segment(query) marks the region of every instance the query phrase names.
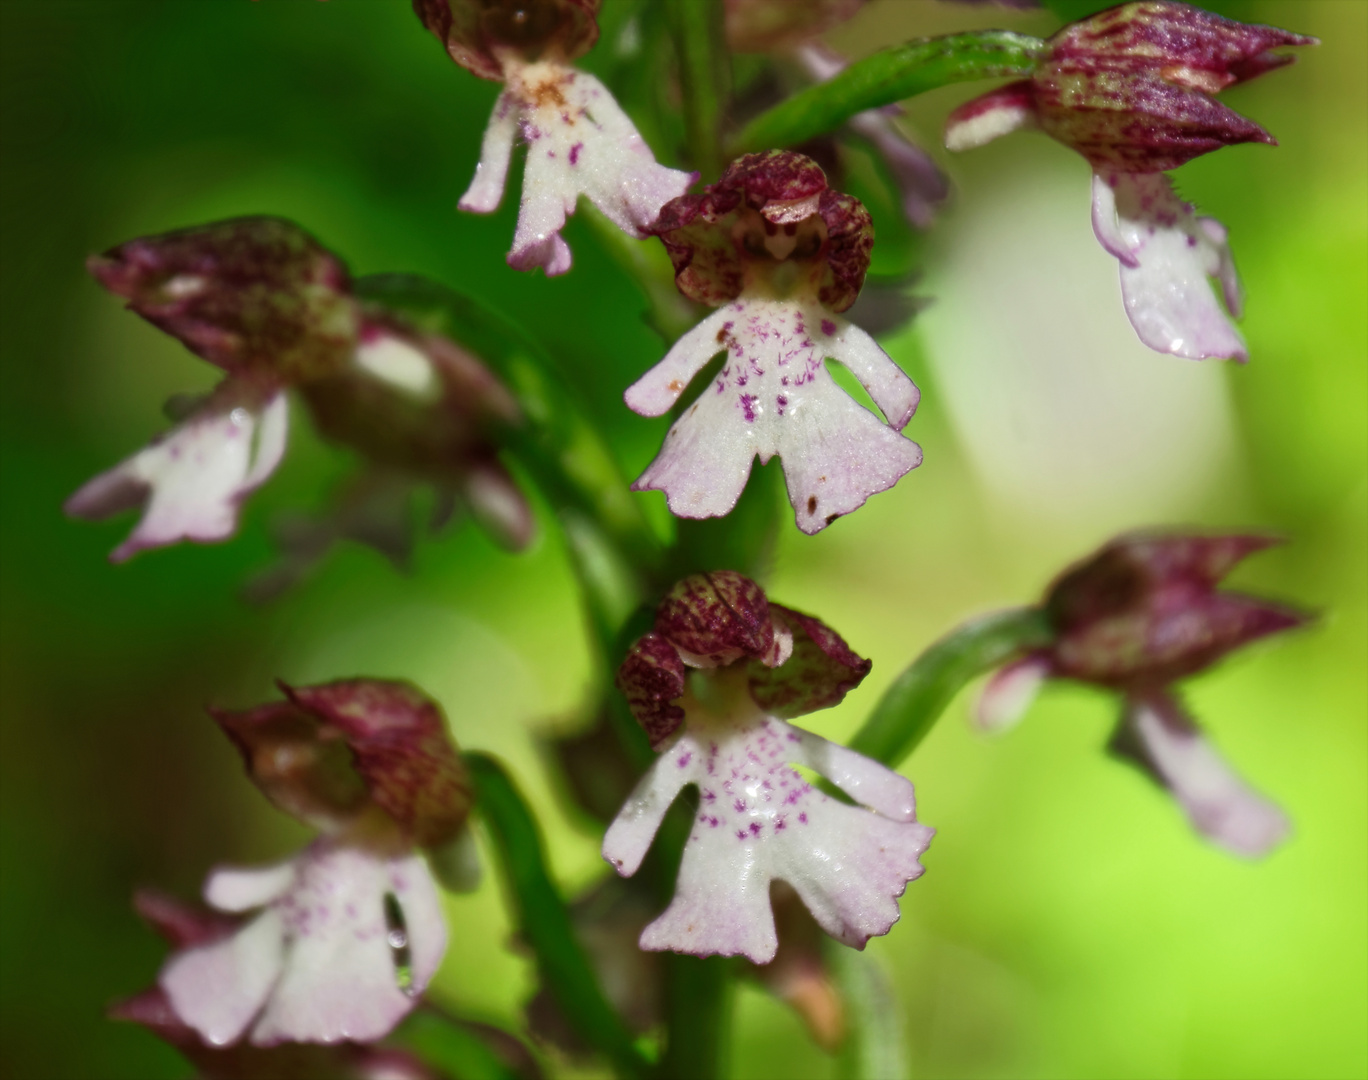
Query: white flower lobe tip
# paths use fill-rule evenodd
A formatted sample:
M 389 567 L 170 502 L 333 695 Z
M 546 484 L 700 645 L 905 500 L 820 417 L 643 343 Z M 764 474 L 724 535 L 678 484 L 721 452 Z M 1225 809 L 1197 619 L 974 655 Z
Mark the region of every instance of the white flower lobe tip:
M 167 545 L 185 539 L 208 542 L 225 539 L 236 531 L 239 503 L 271 475 L 284 454 L 288 423 L 288 401 L 280 391 L 258 409 L 212 401 L 131 458 L 91 480 L 69 498 L 64 508 L 70 516 L 99 520 L 123 510 L 142 506 L 144 515 L 128 538 L 110 556 L 119 563 L 147 548 Z
M 826 932 L 854 948 L 888 931 L 899 916 L 897 900 L 923 869 L 919 860 L 934 831 L 914 821 L 911 783 L 876 763 L 763 714 L 751 704 L 722 718 L 691 708 L 685 732 L 662 753 L 605 836 L 604 856 L 624 876 L 633 873 L 674 795 L 687 783 L 698 785 L 700 800 L 670 907 L 642 932 L 641 948 L 705 955 L 744 955 L 756 963 L 768 963 L 778 947 L 769 897 L 772 880 L 790 882 Z M 815 790 L 792 766 L 796 762 L 829 769 L 831 779 L 874 807 L 849 806 Z
M 992 674 L 985 685 L 971 714 L 973 726 L 985 734 L 1000 734 L 1016 726 L 1023 718 L 1036 697 L 1050 669 L 1048 661 L 1039 657 L 1027 657 L 1004 666 Z
M 362 370 L 388 384 L 423 400 L 434 400 L 440 393 L 439 377 L 430 358 L 406 339 L 381 331 L 361 341 L 355 353 L 355 362 Z
M 944 144 L 953 153 L 977 148 L 1016 131 L 1038 126 L 1038 120 L 1028 83 L 1017 82 L 1000 88 L 964 104 L 951 113 L 946 122 Z
M 1127 314 L 1140 339 L 1150 348 L 1189 359 L 1228 358 L 1243 362 L 1249 358 L 1244 340 L 1216 298 L 1208 279 L 1218 277 L 1230 315 L 1238 315 L 1242 307 L 1240 287 L 1223 226 L 1211 219 L 1197 219 L 1192 207 L 1178 198 L 1167 175 L 1096 172 L 1093 183 L 1093 226 L 1101 245 L 1121 262 L 1121 286 Z
M 1140 763 L 1173 792 L 1195 829 L 1219 845 L 1241 856 L 1256 857 L 1266 854 L 1287 836 L 1291 825 L 1281 809 L 1245 783 L 1193 723 L 1175 709 L 1141 699 L 1129 702 L 1123 723 L 1138 744 Z
M 756 455 L 764 463 L 779 454 L 800 529 L 811 534 L 862 505 L 870 495 L 885 490 L 922 461 L 919 446 L 897 434 L 915 411 L 919 394 L 914 384 L 864 331 L 813 303 L 747 298 L 725 305 L 679 340 L 662 362 L 625 392 L 628 405 L 645 416 L 667 412 L 695 374 L 720 350 L 728 356 L 716 379 L 672 426 L 661 452 L 634 485 L 634 490 L 662 490 L 676 516 L 699 518 L 724 515 L 732 509 L 743 490 Z M 825 367 L 827 357 L 843 363 L 856 376 L 888 418 L 887 425 L 840 390 Z
M 612 222 L 639 239 L 665 203 L 684 193 L 692 182 L 692 175 L 659 165 L 625 113 L 597 78 L 549 59 L 529 64 L 509 56 L 505 61 L 506 91 L 499 97 L 485 134 L 477 175 L 459 204 L 462 209 L 488 213 L 499 206 L 515 135 L 528 146 L 522 197 L 514 243 L 506 261 L 517 270 L 529 270 L 539 266 L 551 277 L 569 270 L 572 256 L 559 231 L 583 194 Z
M 320 840 L 287 864 L 256 871 L 216 871 L 205 891 L 210 900 L 236 910 L 265 903 L 264 910 L 230 937 L 179 952 L 168 961 L 159 979 L 179 1017 L 215 1045 L 231 1044 L 245 1034 L 254 1045 L 268 1046 L 283 1042 L 366 1042 L 382 1037 L 407 1013 L 436 970 L 446 946 L 446 934 L 436 890 L 424 860 L 418 855 L 391 857 L 354 846 Z M 391 925 L 391 911 L 400 912 L 401 924 Z

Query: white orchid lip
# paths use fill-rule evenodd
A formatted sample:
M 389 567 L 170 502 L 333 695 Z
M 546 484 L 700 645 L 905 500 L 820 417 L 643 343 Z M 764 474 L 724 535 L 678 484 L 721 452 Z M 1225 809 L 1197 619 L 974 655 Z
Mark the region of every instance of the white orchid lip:
M 288 403 L 284 391 L 275 392 L 262 404 L 251 394 L 239 394 L 230 379 L 209 401 L 174 428 L 119 465 L 91 479 L 68 499 L 64 510 L 74 517 L 98 520 L 130 508 L 142 508 L 143 515 L 132 533 L 110 556 L 117 563 L 144 549 L 175 543 L 183 538 L 207 543 L 224 539 L 235 533 L 240 504 L 244 498 L 268 479 L 284 455 L 288 423 Z
M 1178 198 L 1167 175 L 1098 171 L 1093 178 L 1093 228 L 1100 244 L 1120 262 L 1121 287 L 1127 315 L 1141 340 L 1152 349 L 1190 359 L 1228 358 L 1243 362 L 1248 359 L 1247 346 L 1230 319 L 1242 313 L 1242 292 L 1223 226 L 1213 219 L 1198 217 L 1191 206 Z M 1219 281 L 1228 316 L 1208 283 L 1211 277 Z
M 725 515 L 734 507 L 747 481 L 753 460 L 781 456 L 797 523 L 804 532 L 815 533 L 863 504 L 870 495 L 887 489 L 921 462 L 921 448 L 899 434 L 912 416 L 920 397 L 917 388 L 867 333 L 813 301 L 760 299 L 744 296 L 718 310 L 681 338 L 657 366 L 625 392 L 626 404 L 641 415 L 658 416 L 668 411 L 698 371 L 720 350 L 728 353 L 725 367 L 670 430 L 660 454 L 635 483 L 634 490 L 663 490 L 675 515 L 696 518 Z M 824 364 L 828 357 L 845 365 L 867 390 L 887 419 L 885 423 L 838 388 Z
M 506 86 L 496 103 L 484 136 L 477 173 L 458 205 L 463 211 L 491 213 L 501 202 L 514 142 L 519 137 L 528 146 L 520 211 L 513 244 L 506 261 L 516 269 L 530 270 L 540 266 L 551 276 L 569 271 L 573 259 L 560 232 L 582 194 L 619 228 L 639 239 L 664 204 L 687 191 L 695 176 L 659 165 L 628 117 L 598 79 L 554 59 L 527 63 L 509 52 L 501 56 Z
M 912 783 L 878 763 L 762 712 L 749 693 L 743 664 L 712 674 L 694 674 L 703 698 L 691 691 L 684 696 L 685 727 L 643 778 L 605 835 L 602 855 L 624 877 L 635 873 L 674 797 L 689 783 L 698 786 L 701 803 L 685 848 L 672 904 L 641 933 L 642 948 L 700 954 L 744 955 L 758 964 L 772 961 L 778 946 L 769 894 L 772 880 L 790 883 L 825 931 L 846 944 L 861 949 L 870 937 L 887 933 L 899 916 L 897 901 L 909 882 L 924 872 L 919 860 L 934 832 L 916 821 Z M 814 789 L 793 766 L 806 766 L 820 772 L 862 805 L 852 807 Z
M 287 1042 L 370 1041 L 384 1036 L 413 1006 L 415 996 L 426 987 L 446 950 L 446 930 L 436 889 L 422 856 L 379 851 L 339 839 L 318 841 L 290 861 L 263 869 L 219 869 L 206 882 L 206 900 L 222 911 L 262 910 L 231 935 L 182 950 L 170 958 L 158 979 L 178 1017 L 214 1045 L 225 1046 L 245 1038 L 258 1047 Z M 391 925 L 392 911 L 402 912 L 402 926 Z

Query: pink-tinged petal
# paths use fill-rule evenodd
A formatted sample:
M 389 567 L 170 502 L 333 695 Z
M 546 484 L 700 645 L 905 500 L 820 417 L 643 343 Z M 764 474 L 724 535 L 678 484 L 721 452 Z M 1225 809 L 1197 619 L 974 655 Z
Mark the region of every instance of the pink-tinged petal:
M 1223 298 L 1226 306 L 1231 315 L 1239 319 L 1243 313 L 1243 289 L 1228 244 L 1228 230 L 1216 219 L 1208 217 L 1200 217 L 1198 224 L 1212 244 L 1218 249 L 1220 256 L 1219 265 L 1216 276 L 1221 285 Z
M 1038 126 L 1031 84 L 1029 79 L 1010 84 L 971 100 L 951 112 L 946 121 L 944 140 L 946 148 L 956 152 L 974 149 L 1013 132 Z
M 222 540 L 236 532 L 240 501 L 269 477 L 284 453 L 289 406 L 283 393 L 276 393 L 262 406 L 242 402 L 232 385 L 226 384 L 207 405 L 124 463 L 92 479 L 68 499 L 64 510 L 73 517 L 95 520 L 141 505 L 144 514 L 132 533 L 111 555 L 112 561 L 123 561 L 139 551 L 188 539 L 203 542 Z
M 869 334 L 859 327 L 842 319 L 828 320 L 836 328 L 832 333 L 824 323 L 821 327 L 827 355 L 845 366 L 859 381 L 885 416 L 890 427 L 900 432 L 911 419 L 919 403 L 920 393 L 916 386 Z
M 894 423 L 903 424 L 916 402 L 916 388 L 865 334 L 820 306 L 765 299 L 744 299 L 731 304 L 705 322 L 709 332 L 690 339 L 687 355 L 701 357 L 709 336 L 729 357 L 717 377 L 671 428 L 660 454 L 635 483 L 634 490 L 663 490 L 675 515 L 696 518 L 725 515 L 736 503 L 757 454 L 764 463 L 776 454 L 782 458 L 789 492 L 800 529 L 811 534 L 863 504 L 870 495 L 885 490 L 922 461 L 920 449 L 841 392 L 824 366 L 826 357 L 848 360 L 855 374 L 884 402 Z M 629 400 L 656 409 L 678 381 L 682 382 L 683 364 L 668 357 L 660 377 L 653 371 L 629 393 Z
M 505 91 L 498 97 L 483 136 L 480 157 L 472 183 L 457 203 L 460 210 L 477 213 L 493 213 L 501 203 L 515 138 L 519 127 L 518 100 Z
M 653 748 L 659 749 L 677 729 L 683 718 L 683 709 L 675 703 L 683 695 L 686 683 L 686 669 L 677 649 L 660 634 L 652 632 L 645 635 L 631 647 L 619 668 L 616 677 L 616 685 L 626 698 L 631 712 L 647 733 Z
M 477 521 L 501 546 L 510 551 L 521 551 L 530 543 L 536 531 L 535 518 L 526 497 L 506 468 L 497 460 L 489 460 L 476 465 L 466 478 L 463 490 L 464 497 Z
M 1100 174 L 1093 174 L 1093 195 L 1091 220 L 1095 237 L 1106 252 L 1116 258 L 1126 267 L 1134 268 L 1140 265 L 1132 238 L 1124 232 L 1118 219 L 1115 189 L 1103 180 Z
M 637 784 L 605 833 L 601 849 L 602 856 L 622 877 L 632 876 L 640 866 L 668 809 L 684 786 L 696 781 L 695 770 L 690 768 L 696 756 L 696 747 L 690 745 L 673 748 L 654 763 Z
M 268 1046 L 283 1042 L 371 1041 L 387 1034 L 414 1005 L 446 948 L 446 934 L 431 876 L 419 855 L 393 859 L 356 847 L 317 844 L 299 859 L 299 882 L 276 908 L 289 946 L 280 978 L 250 1036 L 254 1045 Z M 403 929 L 387 921 L 386 896 L 393 896 L 403 917 Z M 407 987 L 398 958 L 406 949 L 413 959 Z
M 915 822 L 915 794 L 912 782 L 870 758 L 802 729 L 792 728 L 783 733 L 788 740 L 786 750 L 789 763 L 806 766 L 823 775 L 856 801 L 894 822 L 903 823 Z
M 673 645 L 685 663 L 698 668 L 715 668 L 742 659 L 771 660 L 774 656 L 775 627 L 765 593 L 757 583 L 734 571 L 716 571 L 690 576 L 676 583 L 658 605 L 655 621 L 656 633 Z
M 868 674 L 872 663 L 852 651 L 841 637 L 819 620 L 789 608 L 770 604 L 771 616 L 790 629 L 793 643 L 790 655 L 777 664 L 751 664 L 748 675 L 751 696 L 767 714 L 786 719 L 835 705 Z
M 232 936 L 211 944 L 195 947 L 173 955 L 162 971 L 158 981 L 178 1016 L 210 1043 L 219 1046 L 236 1041 L 264 1006 L 279 978 L 284 960 L 283 916 L 275 909 L 267 909 Z
M 684 783 L 697 784 L 700 798 L 670 907 L 642 933 L 642 948 L 702 954 L 744 955 L 758 964 L 773 959 L 777 943 L 769 899 L 770 882 L 781 879 L 793 885 L 823 928 L 843 942 L 860 948 L 870 936 L 886 933 L 898 916 L 897 899 L 922 869 L 918 860 L 933 832 L 913 820 L 911 784 L 891 771 L 761 713 L 751 699 L 744 669 L 734 668 L 701 680 L 698 697 L 686 697 L 686 729 L 650 769 L 605 837 L 604 856 L 623 875 L 634 873 L 669 803 Z M 806 761 L 832 770 L 831 778 L 897 814 L 898 820 L 832 799 L 810 786 L 791 764 Z
M 1136 762 L 1177 797 L 1194 828 L 1218 844 L 1239 855 L 1254 857 L 1264 855 L 1285 838 L 1291 826 L 1281 809 L 1246 785 L 1173 700 L 1163 694 L 1130 699 L 1112 749 Z
M 726 343 L 736 320 L 735 310 L 730 306 L 716 311 L 679 338 L 663 359 L 624 392 L 624 400 L 630 409 L 642 416 L 660 416 L 669 411 L 697 373 L 716 355 L 728 347 Z
M 496 121 L 503 126 L 499 110 L 505 108 L 515 117 L 527 149 L 521 209 L 508 264 L 521 271 L 541 266 L 549 276 L 566 272 L 571 266 L 571 254 L 559 233 L 581 194 L 587 196 L 604 215 L 629 234 L 641 238 L 664 204 L 685 192 L 694 179 L 691 175 L 659 165 L 637 130 L 600 81 L 561 63 L 548 60 L 532 64 L 511 63 L 507 69 L 508 88 L 496 109 Z M 507 137 L 501 126 L 498 139 Z
M 1025 715 L 1052 669 L 1048 658 L 1033 655 L 1013 662 L 994 672 L 987 681 L 971 714 L 972 724 L 981 732 L 994 734 L 1004 732 L 1017 725 Z
M 204 899 L 214 908 L 227 912 L 244 912 L 273 903 L 295 884 L 297 869 L 297 859 L 291 859 L 272 866 L 260 868 L 219 868 L 212 872 L 204 887 Z
M 1136 264 L 1121 266 L 1121 286 L 1127 314 L 1140 339 L 1152 349 L 1191 359 L 1230 358 L 1243 362 L 1249 358 L 1245 343 L 1214 295 L 1207 278 L 1221 274 L 1227 294 L 1237 287 L 1227 245 L 1213 241 L 1214 231 L 1201 225 L 1189 205 L 1178 199 L 1168 178 L 1162 174 L 1095 173 L 1094 188 L 1110 186 L 1115 192 L 1116 222 L 1120 248 L 1129 251 Z

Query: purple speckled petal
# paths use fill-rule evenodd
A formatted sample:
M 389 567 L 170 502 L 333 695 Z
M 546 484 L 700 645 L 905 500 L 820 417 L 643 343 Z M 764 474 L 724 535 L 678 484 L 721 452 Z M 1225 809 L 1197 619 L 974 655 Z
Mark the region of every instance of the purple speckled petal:
M 744 668 L 733 668 L 703 680 L 698 696 L 685 696 L 686 728 L 645 775 L 604 838 L 603 856 L 625 877 L 635 872 L 670 802 L 685 783 L 697 784 L 701 798 L 681 865 L 673 903 L 641 935 L 642 948 L 702 954 L 744 955 L 758 964 L 772 960 L 777 945 L 769 899 L 770 883 L 775 879 L 790 882 L 826 931 L 845 943 L 861 948 L 870 936 L 886 933 L 898 917 L 897 898 L 922 871 L 919 859 L 933 832 L 914 821 L 911 783 L 875 763 L 761 713 L 751 700 Z M 838 802 L 816 790 L 791 765 L 796 762 L 830 770 L 830 779 L 897 817 Z
M 683 695 L 686 676 L 685 665 L 676 648 L 659 634 L 651 631 L 638 640 L 629 650 L 616 675 L 616 684 L 626 698 L 631 712 L 647 733 L 653 748 L 659 748 L 677 729 L 683 718 L 683 710 L 674 702 Z
M 143 507 L 143 516 L 129 537 L 110 556 L 117 563 L 144 549 L 172 544 L 184 539 L 206 542 L 225 539 L 236 531 L 239 506 L 243 498 L 267 479 L 284 455 L 289 407 L 284 392 L 277 392 L 261 405 L 239 396 L 231 381 L 222 385 L 209 403 L 131 458 L 89 481 L 66 501 L 65 510 L 71 516 L 96 521 L 128 508 Z
M 288 947 L 282 974 L 250 1036 L 253 1044 L 266 1046 L 282 1042 L 372 1041 L 386 1034 L 415 1005 L 415 998 L 426 986 L 447 944 L 435 887 L 422 857 L 387 858 L 359 848 L 320 842 L 300 857 L 298 882 L 278 906 Z M 406 920 L 402 941 L 386 923 L 384 898 L 393 894 Z M 401 987 L 396 966 L 396 951 L 406 945 L 412 957 L 412 981 L 407 990 Z
M 971 715 L 971 721 L 977 730 L 987 733 L 1002 733 L 1017 725 L 1024 717 L 1050 671 L 1051 666 L 1047 657 L 1032 655 L 1010 663 L 992 674 L 983 689 Z
M 789 492 L 800 529 L 812 534 L 890 486 L 921 461 L 920 447 L 897 434 L 916 408 L 917 388 L 864 332 L 818 305 L 766 299 L 742 299 L 726 305 L 679 342 L 660 365 L 627 391 L 626 401 L 639 412 L 654 414 L 669 408 L 691 376 L 713 352 L 727 350 L 728 360 L 714 381 L 672 427 L 660 454 L 635 483 L 634 490 L 662 490 L 676 516 L 697 518 L 725 515 L 735 505 L 757 454 L 764 463 L 777 453 L 783 460 Z M 829 357 L 846 364 L 886 412 L 891 428 L 836 387 L 823 362 Z
M 472 183 L 457 204 L 460 210 L 477 213 L 493 213 L 501 203 L 519 121 L 518 101 L 506 90 L 498 97 L 483 136 L 480 157 Z
M 1216 843 L 1237 854 L 1254 857 L 1265 854 L 1285 838 L 1290 828 L 1286 815 L 1277 806 L 1247 786 L 1173 699 L 1162 693 L 1129 699 L 1123 721 L 1111 746 L 1114 751 L 1136 762 L 1176 796 L 1194 828 Z
M 1199 222 L 1190 206 L 1176 196 L 1169 178 L 1163 174 L 1099 173 L 1094 174 L 1094 227 L 1106 248 L 1114 254 L 1117 247 L 1129 252 L 1134 266 L 1122 257 L 1121 284 L 1127 314 L 1140 339 L 1152 349 L 1191 359 L 1230 358 L 1243 362 L 1249 358 L 1245 343 L 1214 295 L 1207 278 L 1220 275 L 1226 295 L 1238 295 L 1238 285 L 1224 235 Z M 1116 233 L 1097 224 L 1114 200 Z
M 482 167 L 462 204 L 470 209 L 492 209 L 489 192 L 497 185 L 502 190 L 512 125 L 519 127 L 527 152 L 521 207 L 509 264 L 518 270 L 542 266 L 549 276 L 568 271 L 572 257 L 559 232 L 583 194 L 611 221 L 632 236 L 642 237 L 665 203 L 684 193 L 692 182 L 692 175 L 659 165 L 639 133 L 602 83 L 592 76 L 550 60 L 532 64 L 508 63 L 506 90 L 499 100 L 484 144 L 489 163 L 487 180 Z
M 263 912 L 232 936 L 175 954 L 163 968 L 158 982 L 168 997 L 177 1015 L 208 1042 L 220 1046 L 237 1040 L 265 1004 L 281 972 L 284 956 L 283 919 L 274 907 Z
M 657 606 L 655 631 L 674 646 L 684 663 L 696 668 L 715 668 L 745 658 L 753 659 L 771 667 L 783 661 L 792 650 L 792 637 L 786 625 L 776 626 L 764 591 L 756 582 L 734 571 L 723 570 L 689 576 L 676 583 Z M 775 646 L 776 635 L 788 638 L 787 645 Z

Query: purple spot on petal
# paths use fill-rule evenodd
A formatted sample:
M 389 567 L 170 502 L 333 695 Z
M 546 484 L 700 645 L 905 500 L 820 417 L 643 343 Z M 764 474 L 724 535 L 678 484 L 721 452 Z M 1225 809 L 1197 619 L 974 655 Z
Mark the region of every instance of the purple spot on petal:
M 687 751 L 677 759 L 677 767 L 684 768 L 689 764 L 692 756 L 691 751 Z
M 807 816 L 805 812 L 799 814 L 799 819 L 800 823 L 807 824 Z
M 835 334 L 836 330 L 836 324 L 831 320 L 827 319 L 823 319 L 821 325 L 822 333 L 827 336 L 831 336 Z
M 572 166 L 577 165 L 579 155 L 584 145 L 582 142 L 578 142 L 571 147 L 569 154 L 569 161 Z

